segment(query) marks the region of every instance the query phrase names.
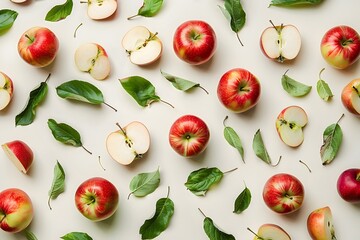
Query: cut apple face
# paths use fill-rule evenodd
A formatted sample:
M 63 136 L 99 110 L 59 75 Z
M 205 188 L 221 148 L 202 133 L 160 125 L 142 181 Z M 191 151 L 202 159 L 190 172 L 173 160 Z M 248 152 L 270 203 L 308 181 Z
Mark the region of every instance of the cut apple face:
M 276 123 L 276 128 L 280 138 L 284 143 L 291 147 L 296 147 L 301 145 L 304 139 L 303 128 L 308 122 L 308 118 L 306 113 L 301 107 L 297 106 L 289 106 L 281 111 L 277 118 Z
M 13 83 L 11 79 L 5 74 L 1 72 L 0 73 L 0 111 L 4 109 L 10 102 L 12 98 L 13 94 Z
M 107 18 L 114 14 L 117 9 L 118 4 L 116 0 L 88 0 L 87 2 L 88 6 L 87 13 L 90 18 L 96 20 L 106 19 Z
M 98 44 L 94 43 L 86 43 L 77 48 L 75 55 L 75 63 L 77 67 L 80 71 L 87 72 L 96 80 L 103 80 L 109 76 L 111 69 L 110 61 L 106 52 L 104 48 Z
M 4 151 L 7 156 L 14 164 L 20 171 L 26 174 L 32 165 L 34 156 L 32 151 L 30 147 L 24 142 L 19 140 L 14 140 L 16 141 L 13 141 L 2 144 L 2 147 Z
M 253 240 L 291 240 L 291 238 L 285 230 L 279 226 L 275 224 L 264 224 L 259 227 L 258 232 L 254 238 Z
M 124 36 L 122 40 L 122 45 L 123 47 L 129 55 L 129 58 L 131 62 L 137 65 L 146 65 L 151 63 L 159 59 L 162 53 L 162 44 L 161 40 L 157 37 L 157 33 L 153 34 L 147 28 L 143 26 L 136 26 L 127 32 Z
M 133 121 L 123 128 L 119 126 L 120 130 L 110 133 L 106 140 L 106 144 L 107 150 L 110 156 L 116 161 L 123 165 L 128 165 L 136 159 L 142 158 L 145 153 L 149 150 L 150 144 L 150 135 L 148 130 L 145 125 L 137 121 Z

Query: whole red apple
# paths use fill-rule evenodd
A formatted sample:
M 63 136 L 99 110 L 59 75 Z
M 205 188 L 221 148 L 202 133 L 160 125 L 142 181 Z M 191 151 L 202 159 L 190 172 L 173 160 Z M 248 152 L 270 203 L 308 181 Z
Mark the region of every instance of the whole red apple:
M 341 99 L 344 106 L 348 111 L 358 116 L 360 116 L 360 78 L 356 78 L 358 79 L 354 79 L 347 84 L 343 89 L 341 95 Z
M 265 184 L 263 190 L 263 199 L 266 205 L 272 210 L 278 213 L 282 214 L 286 214 L 291 213 L 298 210 L 302 205 L 304 198 L 304 189 L 302 184 L 299 179 L 294 176 L 290 174 L 284 173 L 278 173 L 269 178 Z
M 261 86 L 259 81 L 256 76 L 255 76 L 247 70 L 240 68 L 235 68 L 230 70 L 223 74 L 218 84 L 217 90 L 217 94 L 218 98 L 223 105 L 228 109 L 234 112 L 239 113 L 244 112 L 250 109 L 255 106 L 258 102 L 260 98 L 261 90 Z
M 215 32 L 211 26 L 207 23 L 203 21 L 199 20 L 190 20 L 181 24 L 176 30 L 173 37 L 173 48 L 177 56 L 182 60 L 190 64 L 195 65 L 199 65 L 209 61 L 214 54 L 216 50 L 217 44 L 217 40 Z
M 45 27 L 32 27 L 23 33 L 19 40 L 18 45 L 18 51 L 20 56 L 28 63 L 36 67 L 44 67 L 52 63 L 56 56 L 59 48 L 59 42 L 57 37 L 52 31 Z
M 33 151 L 31 149 L 26 143 L 20 140 L 15 140 L 2 144 L 2 147 L 7 156 L 14 164 L 20 171 L 26 174 L 32 165 L 34 157 Z
M 339 176 L 337 182 L 337 190 L 342 199 L 344 199 L 344 200 L 352 203 L 356 203 L 360 202 L 360 169 L 358 168 L 351 168 L 342 172 Z
M 210 137 L 210 133 L 208 128 L 206 124 L 203 120 L 196 116 L 192 115 L 184 115 L 176 120 L 172 125 L 169 132 L 169 142 L 171 147 L 179 154 L 185 157 L 193 157 L 198 155 L 205 150 L 209 141 Z
M 328 30 L 324 35 L 321 41 L 320 47 L 321 49 L 321 53 L 326 62 L 333 67 L 339 69 L 344 69 L 348 67 L 358 60 L 360 53 L 360 37 L 356 30 L 349 26 L 343 25 L 339 25 L 341 26 L 336 26 Z
M 87 180 L 80 184 L 76 191 L 75 196 L 75 203 L 77 208 L 83 216 L 93 221 L 99 221 L 104 220 L 112 216 L 116 211 L 118 206 L 119 198 L 119 194 L 117 188 L 109 181 L 103 178 L 99 177 L 94 177 Z
M 14 233 L 19 232 L 25 229 L 31 222 L 33 218 L 34 212 L 32 202 L 29 196 L 23 190 L 15 188 L 10 188 L 0 192 L 0 227 L 3 231 Z

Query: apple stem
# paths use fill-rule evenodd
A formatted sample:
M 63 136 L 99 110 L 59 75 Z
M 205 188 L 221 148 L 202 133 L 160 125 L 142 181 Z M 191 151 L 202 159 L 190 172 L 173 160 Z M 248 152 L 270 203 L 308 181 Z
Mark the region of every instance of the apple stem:
M 225 127 L 226 127 L 225 121 L 228 119 L 228 116 L 226 116 L 223 121 L 224 128 Z
M 51 194 L 48 199 L 48 205 L 50 210 L 52 210 L 51 203 L 50 204 L 51 200 Z
M 88 3 L 88 1 L 80 1 L 80 3 Z
M 92 154 L 92 152 L 91 152 L 82 145 L 81 146 L 84 150 L 90 154 Z
M 288 68 L 283 75 L 284 77 L 286 75 L 289 70 Z
M 160 100 L 160 101 L 168 105 L 173 108 L 175 108 L 173 105 L 168 102 L 161 99 Z
M 81 25 L 82 27 L 83 23 L 80 23 L 76 28 L 73 35 L 74 37 L 75 39 L 76 37 L 77 31 L 80 27 Z
M 4 214 L 2 218 L 0 219 L 0 223 L 2 223 L 2 221 L 6 218 L 6 214 L 2 212 L 0 213 Z
M 223 174 L 227 174 L 232 172 L 238 169 L 237 167 L 235 168 L 234 168 L 223 173 Z
M 325 69 L 326 68 L 322 68 L 322 69 L 319 73 L 319 79 L 321 79 L 321 75 L 322 73 Z
M 112 109 L 116 112 L 117 112 L 117 109 L 112 106 L 109 104 L 105 102 L 103 102 L 104 104 Z
M 206 92 L 206 94 L 210 94 L 209 93 L 205 88 L 200 85 L 197 86 Z
M 299 160 L 299 162 L 306 166 L 306 167 L 310 173 L 312 172 L 308 165 L 304 162 L 301 160 Z
M 274 23 L 273 24 L 272 20 L 269 20 L 270 24 L 274 27 L 279 34 L 280 34 L 280 30 L 277 28 L 279 27 L 276 27 Z M 283 24 L 282 24 L 280 29 L 282 28 Z
M 198 209 L 202 215 L 206 218 L 207 217 L 203 211 L 199 208 Z
M 358 173 L 356 177 L 356 180 L 359 181 L 360 181 L 360 173 Z
M 121 127 L 119 123 L 116 123 L 116 124 L 120 129 L 124 135 L 125 136 L 127 136 L 125 130 Z
M 354 86 L 351 87 L 356 91 L 356 93 L 360 96 L 358 89 Z
M 30 38 L 30 36 L 26 34 L 25 33 L 25 37 L 29 40 L 31 41 L 31 44 L 34 40 L 34 38 Z
M 353 43 L 353 39 L 347 39 L 341 42 L 342 46 L 345 46 L 349 44 L 349 43 Z
M 168 186 L 168 189 L 166 198 L 169 198 L 170 190 L 170 186 Z
M 137 14 L 132 16 L 131 16 L 126 19 L 129 20 L 130 20 L 140 15 Z
M 103 166 L 101 161 L 101 157 L 99 156 L 98 156 L 98 160 L 99 164 L 104 171 L 106 171 L 106 170 Z
M 239 36 L 239 33 L 236 33 L 237 38 L 239 42 L 241 45 L 242 46 L 244 46 Z
M 344 115 L 343 113 L 336 123 L 337 124 L 339 124 L 340 120 L 344 117 Z
M 274 167 L 278 166 L 282 158 L 282 156 L 280 156 L 276 164 L 269 164 L 273 167 Z
M 251 232 L 253 234 L 259 239 L 263 240 L 265 239 L 261 237 L 248 227 L 247 226 L 247 230 Z

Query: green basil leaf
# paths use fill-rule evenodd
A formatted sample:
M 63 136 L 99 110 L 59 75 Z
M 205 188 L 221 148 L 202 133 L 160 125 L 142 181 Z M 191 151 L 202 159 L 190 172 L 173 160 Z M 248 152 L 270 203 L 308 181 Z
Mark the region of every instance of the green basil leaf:
M 79 232 L 73 232 L 69 233 L 61 237 L 61 239 L 68 240 L 93 240 L 92 237 L 90 237 L 87 233 Z
M 65 0 L 67 1 L 63 4 L 54 6 L 47 14 L 45 18 L 46 21 L 56 22 L 61 20 L 64 19 L 71 14 L 73 7 L 73 1 L 71 0 Z
M 50 203 L 51 199 L 56 199 L 60 194 L 64 192 L 65 188 L 65 173 L 63 168 L 59 162 L 57 160 L 57 162 L 54 168 L 54 175 L 50 190 L 49 189 L 49 194 L 48 205 L 50 209 L 52 209 Z
M 211 167 L 213 168 L 202 168 L 194 171 L 190 173 L 185 184 L 188 190 L 189 190 L 193 193 L 198 196 L 205 196 L 206 192 L 214 185 L 220 182 L 224 174 L 224 173 L 217 168 L 215 167 Z
M 223 122 L 224 126 L 224 137 L 229 144 L 233 147 L 237 149 L 240 154 L 243 161 L 245 164 L 244 155 L 244 151 L 240 137 L 238 135 L 234 129 L 225 125 L 225 122 L 228 117 L 229 116 L 226 116 Z
M 210 240 L 235 240 L 235 238 L 233 235 L 226 233 L 222 231 L 214 224 L 212 219 L 208 217 L 205 217 L 203 223 L 203 228 L 206 234 Z
M 128 199 L 132 194 L 138 197 L 143 197 L 155 191 L 155 189 L 159 186 L 160 182 L 160 172 L 158 168 L 156 171 L 147 173 L 141 173 L 137 175 L 131 180 L 130 185 L 130 189 L 131 193 L 129 194 Z
M 338 121 L 334 124 L 332 124 L 325 129 L 323 133 L 323 144 L 320 149 L 320 153 L 323 165 L 327 165 L 331 163 L 335 158 L 340 148 L 342 141 L 343 135 L 342 130 L 339 124 L 339 122 L 344 115 L 342 115 Z
M 15 118 L 15 124 L 16 126 L 21 125 L 23 126 L 31 124 L 34 121 L 36 113 L 36 109 L 39 104 L 44 100 L 47 94 L 48 90 L 47 80 L 49 79 L 50 75 L 51 74 L 49 74 L 46 80 L 43 82 L 36 88 L 30 92 L 30 95 L 27 103 L 25 107 Z
M 138 16 L 148 17 L 152 17 L 156 15 L 161 9 L 162 8 L 163 0 L 144 0 L 143 3 L 143 4 L 139 9 L 137 14 L 129 17 L 127 19 L 129 20 Z
M 24 232 L 25 234 L 26 239 L 29 240 L 38 240 L 34 233 L 26 229 Z
M 18 12 L 14 11 L 15 10 L 5 9 L 1 9 L 0 12 L 0 32 L 10 29 L 15 21 L 18 15 Z
M 252 146 L 255 153 L 257 157 L 264 161 L 265 163 L 270 164 L 271 164 L 271 159 L 269 155 L 265 146 L 262 138 L 260 129 L 258 129 L 254 136 Z
M 180 78 L 164 72 L 162 71 L 161 70 L 161 74 L 177 89 L 185 92 L 192 89 L 196 87 L 198 87 L 202 89 L 208 94 L 207 90 L 202 87 L 199 83 L 197 83 L 181 78 Z
M 333 96 L 333 94 L 329 86 L 325 81 L 320 78 L 321 74 L 324 70 L 324 68 L 320 71 L 319 78 L 319 79 L 317 83 L 317 91 L 319 96 L 325 101 L 326 101 L 330 100 Z
M 320 3 L 324 1 L 322 0 L 272 0 L 270 4 L 270 6 L 290 7 L 298 6 L 315 5 Z
M 233 212 L 238 214 L 244 211 L 249 207 L 251 200 L 251 193 L 249 189 L 245 186 L 245 188 L 239 195 L 236 199 L 234 205 L 234 210 Z
M 299 82 L 291 78 L 285 73 L 282 77 L 281 80 L 283 89 L 292 96 L 297 97 L 301 97 L 307 95 L 311 90 L 312 86 L 309 86 Z
M 166 230 L 169 224 L 174 213 L 174 204 L 172 200 L 167 196 L 168 197 L 159 199 L 156 203 L 156 207 L 155 212 L 152 218 L 146 220 L 140 228 L 139 232 L 141 235 L 141 239 L 153 239 L 160 235 L 162 232 Z

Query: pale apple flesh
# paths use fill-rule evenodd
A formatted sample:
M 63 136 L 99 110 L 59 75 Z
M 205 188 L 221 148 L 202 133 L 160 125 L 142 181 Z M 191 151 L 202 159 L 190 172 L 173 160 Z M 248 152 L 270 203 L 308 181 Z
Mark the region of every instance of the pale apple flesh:
M 341 99 L 343 104 L 349 112 L 350 112 L 356 115 L 360 116 L 360 78 L 350 81 L 343 89 L 341 95 Z
M 264 224 L 259 227 L 257 235 L 255 236 L 253 240 L 291 240 L 291 238 L 287 232 L 284 229 L 277 225 L 268 223 L 269 224 Z
M 11 0 L 11 2 L 18 3 L 22 3 L 28 1 L 26 0 Z
M 87 13 L 90 18 L 95 20 L 99 20 L 107 18 L 114 14 L 117 9 L 118 5 L 116 0 L 88 0 L 88 6 Z
M 11 100 L 13 95 L 13 91 L 14 89 L 12 80 L 4 73 L 0 72 L 0 111 L 7 107 Z
M 4 151 L 7 156 L 14 164 L 20 171 L 26 174 L 30 168 L 33 162 L 34 156 L 33 152 L 29 146 L 24 142 L 19 140 L 14 140 L 16 141 L 9 142 L 1 145 Z
M 315 240 L 336 240 L 335 232 L 335 228 L 333 224 L 333 218 L 332 213 L 330 207 L 326 206 L 327 207 L 320 208 L 313 211 L 309 214 L 307 221 L 307 226 L 308 232 L 312 239 Z

